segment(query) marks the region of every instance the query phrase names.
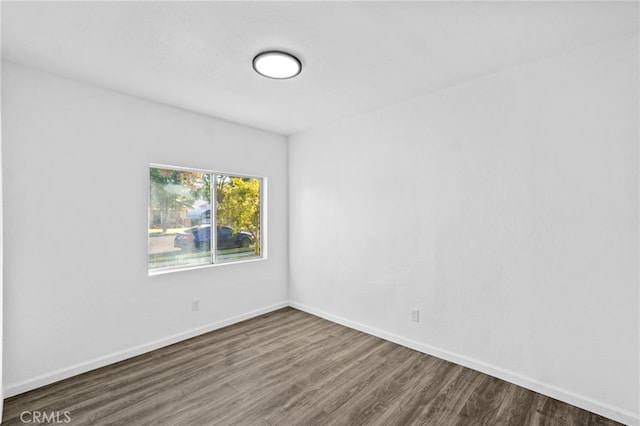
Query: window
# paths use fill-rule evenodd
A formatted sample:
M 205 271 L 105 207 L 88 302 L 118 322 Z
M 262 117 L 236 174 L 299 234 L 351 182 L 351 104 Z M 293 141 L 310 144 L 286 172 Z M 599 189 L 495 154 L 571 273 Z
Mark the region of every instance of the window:
M 151 165 L 149 176 L 148 250 L 148 268 L 150 273 L 197 266 L 262 258 L 264 241 L 262 229 L 263 219 L 264 178 L 224 174 L 211 171 Z

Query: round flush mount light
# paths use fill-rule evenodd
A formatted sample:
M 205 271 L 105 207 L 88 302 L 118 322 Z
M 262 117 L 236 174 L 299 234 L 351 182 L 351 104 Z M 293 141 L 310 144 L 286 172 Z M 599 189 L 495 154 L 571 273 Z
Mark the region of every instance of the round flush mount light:
M 253 67 L 256 72 L 263 76 L 274 79 L 288 79 L 297 76 L 301 71 L 302 66 L 300 60 L 294 56 L 288 53 L 280 51 L 265 51 L 255 56 L 253 60 Z

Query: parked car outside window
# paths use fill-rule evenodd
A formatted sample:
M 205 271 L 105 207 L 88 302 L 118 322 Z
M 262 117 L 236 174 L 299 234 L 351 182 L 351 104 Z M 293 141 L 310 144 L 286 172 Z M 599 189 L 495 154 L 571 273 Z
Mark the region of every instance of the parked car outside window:
M 210 250 L 211 244 L 211 237 L 210 233 L 211 227 L 208 223 L 187 229 L 177 235 L 174 240 L 174 247 L 180 248 L 184 251 L 202 251 Z M 217 226 L 217 238 L 216 243 L 218 249 L 225 249 L 245 247 L 249 247 L 253 241 L 250 233 L 243 231 L 234 234 L 232 228 L 225 226 Z

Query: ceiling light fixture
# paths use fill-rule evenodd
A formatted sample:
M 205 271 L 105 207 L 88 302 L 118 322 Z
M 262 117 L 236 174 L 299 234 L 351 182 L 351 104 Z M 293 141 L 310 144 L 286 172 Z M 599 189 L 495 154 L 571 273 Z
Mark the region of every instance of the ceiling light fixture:
M 288 53 L 280 51 L 265 51 L 255 56 L 253 60 L 253 67 L 256 72 L 263 76 L 274 79 L 288 79 L 297 76 L 301 71 L 302 65 L 299 59 Z

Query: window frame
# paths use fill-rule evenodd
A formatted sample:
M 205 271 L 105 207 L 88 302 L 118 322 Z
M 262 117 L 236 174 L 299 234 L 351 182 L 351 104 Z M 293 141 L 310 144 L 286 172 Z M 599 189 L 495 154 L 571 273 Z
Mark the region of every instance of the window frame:
M 202 173 L 209 174 L 211 179 L 210 192 L 210 253 L 209 264 L 182 265 L 155 269 L 150 269 L 149 256 L 149 248 L 147 255 L 147 270 L 149 276 L 220 266 L 225 265 L 262 261 L 267 259 L 267 181 L 267 177 L 240 173 L 227 172 L 211 169 L 177 166 L 158 163 L 149 163 L 148 167 L 147 202 L 147 211 L 151 204 L 151 187 L 150 170 L 154 168 L 168 170 Z M 217 186 L 218 176 L 223 176 L 253 179 L 257 179 L 261 182 L 259 195 L 260 201 L 260 230 L 259 234 L 260 246 L 260 255 L 242 258 L 217 259 Z M 149 219 L 147 219 L 147 248 L 149 245 Z

